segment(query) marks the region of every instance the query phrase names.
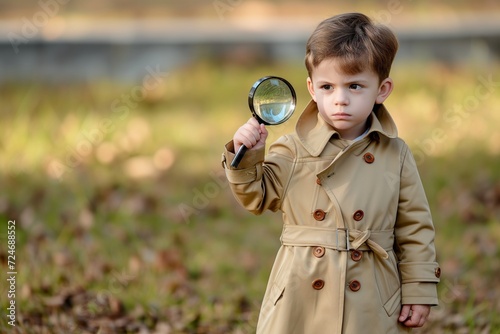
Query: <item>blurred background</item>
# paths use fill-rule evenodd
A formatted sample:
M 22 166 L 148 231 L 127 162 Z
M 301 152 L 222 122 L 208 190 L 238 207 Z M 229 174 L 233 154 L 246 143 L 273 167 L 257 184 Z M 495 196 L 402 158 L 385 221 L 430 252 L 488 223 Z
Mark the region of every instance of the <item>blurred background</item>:
M 306 39 L 322 19 L 344 12 L 360 11 L 394 29 L 401 46 L 391 74 L 396 87 L 386 104 L 398 124 L 399 132 L 413 150 L 432 209 L 437 232 L 436 243 L 443 274 L 439 290 L 440 306 L 433 309 L 429 323 L 419 333 L 500 333 L 500 131 L 500 7 L 497 0 L 416 2 L 410 0 L 346 1 L 163 0 L 123 1 L 42 0 L 29 2 L 5 0 L 0 4 L 0 249 L 1 276 L 0 297 L 0 333 L 254 333 L 260 304 L 279 243 L 281 215 L 269 213 L 256 217 L 240 209 L 230 193 L 220 163 L 223 146 L 249 117 L 247 94 L 254 81 L 265 75 L 285 76 L 298 91 L 298 111 L 288 123 L 270 128 L 270 142 L 291 130 L 309 98 L 305 84 L 307 75 L 303 62 Z M 8 271 L 15 254 L 15 297 L 9 296 Z M 15 253 L 8 246 L 8 221 L 15 221 Z M 15 328 L 7 315 L 11 299 L 16 301 Z

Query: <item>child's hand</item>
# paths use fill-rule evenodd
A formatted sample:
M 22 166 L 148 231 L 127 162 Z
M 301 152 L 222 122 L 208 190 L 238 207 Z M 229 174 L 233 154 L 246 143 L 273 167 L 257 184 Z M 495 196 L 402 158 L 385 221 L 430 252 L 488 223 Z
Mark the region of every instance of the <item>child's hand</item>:
M 399 319 L 398 320 L 408 327 L 422 327 L 425 323 L 430 312 L 430 305 L 403 305 L 401 310 Z
M 238 129 L 234 135 L 233 140 L 235 152 L 237 152 L 241 145 L 245 145 L 249 149 L 253 148 L 258 149 L 264 147 L 265 143 L 268 133 L 264 125 L 265 124 L 259 124 L 257 120 L 253 116 L 242 126 Z

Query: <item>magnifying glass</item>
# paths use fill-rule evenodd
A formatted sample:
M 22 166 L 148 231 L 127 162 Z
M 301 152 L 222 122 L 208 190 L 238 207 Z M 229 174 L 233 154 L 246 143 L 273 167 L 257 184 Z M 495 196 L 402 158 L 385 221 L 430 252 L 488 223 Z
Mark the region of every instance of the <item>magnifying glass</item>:
M 286 80 L 280 77 L 272 76 L 266 76 L 256 81 L 249 92 L 248 101 L 249 107 L 253 115 L 260 124 L 271 125 L 275 125 L 283 123 L 291 117 L 295 109 L 296 103 L 296 94 L 291 84 Z M 231 167 L 236 168 L 239 164 L 247 149 L 246 145 L 242 145 L 231 162 Z

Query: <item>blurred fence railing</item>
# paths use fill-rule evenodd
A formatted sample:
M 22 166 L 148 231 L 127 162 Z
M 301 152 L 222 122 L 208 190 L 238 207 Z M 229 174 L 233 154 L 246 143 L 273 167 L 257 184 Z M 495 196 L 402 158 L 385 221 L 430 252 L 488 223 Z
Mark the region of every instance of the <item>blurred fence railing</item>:
M 215 58 L 230 62 L 245 64 L 258 61 L 302 61 L 307 38 L 318 23 L 318 21 L 290 19 L 225 21 L 191 19 L 181 20 L 97 21 L 69 21 L 55 17 L 44 22 L 24 20 L 0 22 L 0 82 L 17 81 L 85 81 L 105 78 L 113 80 L 135 81 L 143 77 L 147 66 L 159 68 L 163 72 L 174 70 L 178 66 L 204 58 Z M 495 15 L 470 18 L 449 23 L 438 22 L 429 25 L 406 27 L 393 27 L 400 41 L 400 49 L 396 61 L 416 60 L 434 60 L 451 63 L 491 64 L 500 58 L 500 20 Z

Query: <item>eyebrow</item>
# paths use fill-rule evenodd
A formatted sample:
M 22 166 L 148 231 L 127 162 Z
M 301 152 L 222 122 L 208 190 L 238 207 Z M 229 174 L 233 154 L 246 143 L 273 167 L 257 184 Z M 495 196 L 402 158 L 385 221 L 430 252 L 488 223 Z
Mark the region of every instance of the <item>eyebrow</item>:
M 345 83 L 348 84 L 352 84 L 356 83 L 367 84 L 369 83 L 369 80 L 359 79 L 361 80 L 351 80 Z
M 343 84 L 347 85 L 357 83 L 361 83 L 365 84 L 369 83 L 369 80 L 362 79 L 358 79 L 354 78 L 342 83 Z M 333 84 L 329 81 L 327 80 L 318 80 L 317 83 L 319 85 L 329 84 L 329 85 Z

